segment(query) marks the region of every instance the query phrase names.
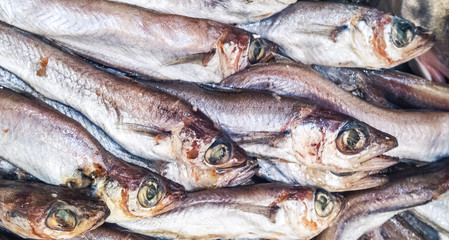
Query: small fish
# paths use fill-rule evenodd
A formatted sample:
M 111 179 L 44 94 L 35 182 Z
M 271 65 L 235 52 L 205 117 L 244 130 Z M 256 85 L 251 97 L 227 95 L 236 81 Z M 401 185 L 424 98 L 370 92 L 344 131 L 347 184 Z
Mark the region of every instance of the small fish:
M 299 184 L 303 186 L 308 186 L 319 187 L 331 192 L 351 191 L 371 188 L 382 185 L 388 182 L 388 178 L 376 172 L 352 172 L 339 174 L 326 170 L 311 168 L 301 164 L 265 160 L 260 159 L 258 160 L 260 168 L 258 174 L 264 178 L 273 181 L 288 183 Z
M 366 102 L 342 89 L 323 77 L 308 66 L 290 63 L 288 64 L 262 64 L 229 77 L 221 82 L 220 86 L 225 87 L 253 89 L 268 91 L 278 94 L 306 98 L 322 106 L 355 118 L 379 130 L 395 137 L 398 142 L 398 146 L 384 154 L 405 160 L 410 159 L 422 161 L 435 161 L 449 155 L 449 147 L 446 143 L 449 139 L 449 113 L 434 111 L 412 111 L 380 108 Z
M 438 162 L 429 164 L 425 166 L 417 168 L 417 167 L 398 172 L 389 176 L 389 183 L 376 188 L 348 193 L 345 197 L 345 204 L 341 214 L 336 221 L 317 238 L 318 240 L 323 239 L 327 240 L 336 239 L 357 239 L 366 232 L 378 227 L 383 223 L 396 214 L 417 206 L 423 205 L 439 198 L 441 194 L 446 193 L 449 189 L 449 161 L 443 159 Z
M 85 196 L 74 190 L 62 187 L 43 184 L 17 181 L 0 180 L 0 226 L 22 237 L 37 239 L 53 239 L 70 238 L 96 228 L 104 222 L 110 213 L 105 203 L 99 200 Z
M 314 70 L 341 87 L 346 90 L 376 106 L 387 108 L 392 108 L 390 102 L 396 106 L 408 108 L 441 110 L 442 111 L 449 111 L 449 84 L 433 82 L 414 75 L 394 70 L 371 70 L 347 68 L 343 68 L 319 66 L 313 66 Z
M 292 3 L 296 2 L 296 0 L 258 0 L 254 1 L 250 0 L 222 0 L 218 1 L 214 0 L 192 1 L 188 0 L 167 0 L 163 1 L 149 0 L 110 0 L 116 2 L 120 2 L 138 6 L 159 12 L 187 16 L 197 18 L 201 18 L 214 20 L 220 22 L 232 24 L 241 23 L 254 22 L 270 16 L 280 11 Z
M 322 108 L 304 99 L 274 96 L 268 93 L 252 91 L 245 91 L 221 90 L 217 88 L 196 85 L 188 82 L 164 81 L 162 82 L 148 82 L 147 84 L 167 92 L 187 101 L 202 111 L 222 127 L 232 138 L 236 142 L 249 153 L 258 158 L 270 159 L 274 161 L 281 159 L 288 162 L 300 163 L 312 168 L 316 168 L 339 172 L 365 171 L 378 170 L 395 164 L 397 160 L 380 155 L 397 146 L 395 138 L 354 119 L 330 110 Z
M 445 0 L 434 0 L 430 1 L 412 0 L 381 0 L 378 7 L 381 10 L 390 12 L 410 20 L 415 24 L 419 25 L 431 30 L 435 37 L 435 43 L 432 50 L 421 56 L 416 59 L 420 71 L 427 79 L 439 82 L 446 82 L 445 78 L 449 80 L 449 51 L 448 47 L 449 43 L 449 1 Z
M 439 240 L 440 238 L 437 230 L 434 229 L 430 226 L 424 222 L 420 220 L 409 211 L 405 211 L 398 214 L 388 220 L 379 227 L 365 234 L 358 239 L 361 240 L 383 240 L 396 239 L 419 240 Z
M 198 82 L 219 82 L 225 77 L 248 67 L 256 63 L 269 61 L 277 50 L 277 46 L 272 43 L 246 31 L 229 25 L 209 20 L 159 13 L 128 5 L 101 0 L 92 1 L 88 0 L 73 1 L 69 0 L 2 0 L 0 4 L 0 20 L 22 29 L 55 40 L 55 44 L 62 45 L 87 58 L 134 75 L 138 75 L 144 78 L 175 79 Z M 182 9 L 190 9 L 183 4 Z
M 13 164 L 46 183 L 56 185 L 64 185 L 76 188 L 94 187 L 95 194 L 105 201 L 112 214 L 108 219 L 109 222 L 130 220 L 152 216 L 169 210 L 177 206 L 185 195 L 183 187 L 150 171 L 124 162 L 107 152 L 81 125 L 34 98 L 22 96 L 5 88 L 0 90 L 0 125 L 10 129 L 7 134 L 0 135 L 0 156 Z
M 245 30 L 255 33 L 279 45 L 283 53 L 293 59 L 303 63 L 330 66 L 367 68 L 372 69 L 393 67 L 421 55 L 432 47 L 433 37 L 426 29 L 415 25 L 408 20 L 367 7 L 339 3 L 313 2 L 298 1 L 271 17 L 255 23 L 237 25 Z
M 70 239 L 71 240 L 157 240 L 154 238 L 152 238 L 129 232 L 121 230 L 119 230 L 116 226 L 109 224 L 103 224 L 103 225 L 96 229 Z
M 127 77 L 114 75 L 103 71 L 91 65 L 72 55 L 59 50 L 51 46 L 31 35 L 0 23 L 0 66 L 18 76 L 30 86 L 45 97 L 70 106 L 80 112 L 129 152 L 145 159 L 176 162 L 206 170 L 216 171 L 229 170 L 235 168 L 246 168 L 248 159 L 246 152 L 237 145 L 208 118 L 189 104 L 162 91 L 146 87 Z M 45 76 L 37 76 L 36 71 L 41 69 L 40 60 L 48 57 Z
M 222 169 L 218 171 L 214 169 L 203 169 L 188 165 L 176 162 L 153 161 L 136 156 L 130 153 L 112 139 L 101 129 L 89 120 L 79 112 L 70 107 L 55 101 L 46 98 L 37 92 L 24 82 L 11 73 L 1 68 L 0 69 L 0 85 L 13 90 L 17 92 L 29 94 L 41 100 L 68 117 L 72 118 L 83 126 L 104 148 L 115 156 L 129 163 L 146 168 L 163 176 L 184 186 L 186 190 L 191 191 L 203 189 L 233 186 L 239 185 L 253 176 L 258 170 L 256 160 L 251 158 L 247 160 L 245 164 L 237 168 Z M 11 170 L 11 174 L 17 174 Z
M 271 184 L 262 184 L 202 191 L 189 194 L 181 206 L 165 214 L 137 221 L 117 223 L 121 226 L 138 233 L 159 237 L 183 239 L 247 238 L 284 239 L 310 239 L 325 229 L 331 224 L 340 212 L 340 207 L 343 200 L 339 197 L 318 189 L 275 183 Z

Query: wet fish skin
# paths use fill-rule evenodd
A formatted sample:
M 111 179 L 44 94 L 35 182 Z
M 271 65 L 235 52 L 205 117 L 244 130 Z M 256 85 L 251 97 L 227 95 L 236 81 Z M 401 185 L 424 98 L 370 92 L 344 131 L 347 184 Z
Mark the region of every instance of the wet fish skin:
M 159 12 L 174 14 L 198 18 L 210 19 L 220 22 L 232 24 L 240 23 L 253 22 L 266 18 L 280 11 L 289 5 L 297 1 L 294 0 L 265 0 L 251 1 L 229 0 L 214 1 L 214 0 L 197 1 L 187 0 L 171 0 L 163 1 L 141 0 L 110 0 L 112 1 L 125 3 L 138 6 Z
M 331 66 L 369 68 L 367 69 L 389 68 L 398 65 L 422 54 L 431 48 L 434 37 L 425 29 L 415 26 L 407 20 L 370 8 L 354 5 L 338 3 L 298 1 L 285 9 L 281 12 L 259 22 L 237 25 L 248 31 L 256 33 L 261 36 L 278 44 L 283 53 L 295 60 L 307 64 L 313 64 Z
M 396 214 L 417 206 L 423 205 L 437 199 L 449 189 L 449 163 L 446 158 L 435 163 L 429 164 L 423 167 L 409 169 L 390 176 L 390 181 L 385 185 L 372 189 L 353 192 L 345 195 L 345 204 L 342 213 L 332 226 L 325 230 L 317 239 L 357 239 L 365 233 L 377 227 Z
M 19 168 L 13 165 L 4 159 L 3 160 L 0 156 L 0 179 L 11 180 L 18 180 L 29 181 L 38 182 L 39 180 L 35 178 L 35 177 Z
M 192 83 L 171 81 L 150 82 L 146 84 L 160 89 L 187 101 L 202 111 L 219 125 L 245 150 L 258 158 L 281 159 L 288 162 L 298 162 L 310 167 L 342 172 L 378 170 L 397 163 L 393 159 L 376 157 L 396 146 L 396 140 L 391 136 L 380 132 L 364 124 L 341 114 L 321 108 L 305 100 L 286 97 L 280 97 L 261 92 L 222 90 L 205 86 L 201 87 Z M 350 153 L 337 149 L 336 144 L 338 136 L 350 129 L 361 127 L 366 130 L 366 148 L 357 153 Z
M 148 237 L 133 233 L 120 230 L 114 225 L 107 224 L 103 224 L 103 225 L 96 229 L 70 239 L 71 240 L 155 240 L 155 238 Z
M 126 77 L 113 75 L 98 69 L 69 54 L 52 47 L 36 38 L 2 24 L 1 29 L 2 54 L 0 54 L 0 66 L 15 74 L 45 97 L 68 105 L 79 111 L 108 134 L 112 138 L 132 154 L 148 159 L 154 160 L 175 161 L 203 169 L 222 170 L 244 166 L 247 160 L 247 155 L 240 147 L 233 142 L 207 117 L 187 103 L 161 91 L 145 87 Z M 207 152 L 218 151 L 214 147 L 226 144 L 228 155 L 219 162 L 210 163 L 211 158 L 206 156 Z M 39 62 L 45 61 L 45 76 L 39 76 L 38 72 L 43 69 Z
M 338 174 L 327 170 L 315 169 L 307 167 L 301 164 L 294 163 L 280 162 L 258 159 L 260 169 L 258 173 L 262 177 L 271 181 L 281 182 L 295 184 L 299 184 L 303 186 L 319 187 L 331 192 L 335 192 L 352 191 L 376 187 L 384 184 L 388 182 L 388 178 L 375 172 L 354 172 L 342 174 Z
M 97 199 L 84 196 L 77 191 L 62 187 L 36 183 L 17 181 L 0 180 L 0 213 L 0 225 L 17 234 L 25 238 L 42 239 L 50 239 L 69 238 L 83 233 L 89 230 L 96 228 L 104 222 L 109 215 L 109 211 L 105 203 Z M 51 228 L 47 223 L 47 218 L 59 210 L 65 210 L 70 212 L 76 223 L 71 230 L 64 230 Z
M 375 128 L 392 135 L 398 140 L 398 146 L 384 154 L 406 160 L 411 159 L 422 161 L 435 161 L 449 155 L 449 147 L 445 143 L 449 135 L 449 114 L 445 112 L 421 111 L 412 111 L 396 110 L 379 108 L 363 101 L 328 81 L 308 66 L 297 64 L 262 64 L 257 67 L 236 74 L 222 81 L 220 85 L 226 87 L 253 89 L 264 89 L 278 94 L 306 98 L 322 106 L 355 118 L 366 123 Z
M 314 203 L 317 189 L 274 183 L 272 184 L 262 184 L 202 191 L 190 194 L 181 206 L 170 212 L 156 217 L 133 222 L 119 223 L 119 225 L 135 232 L 162 237 L 173 237 L 181 239 L 195 238 L 208 239 L 220 237 L 229 238 L 265 238 L 288 239 L 310 239 L 328 226 L 339 213 L 342 200 L 339 196 L 334 196 L 324 193 L 334 205 L 332 210 L 326 217 L 319 217 L 315 211 Z M 185 222 L 189 222 L 193 227 L 184 227 Z
M 110 222 L 123 221 L 152 216 L 171 209 L 180 203 L 184 195 L 183 187 L 148 170 L 128 164 L 110 154 L 85 130 L 76 122 L 66 117 L 43 103 L 31 98 L 24 97 L 5 89 L 0 89 L 0 110 L 2 114 L 1 125 L 3 129 L 0 135 L 0 156 L 46 183 L 57 185 L 68 185 L 75 188 L 92 186 L 96 187 L 96 194 L 105 201 L 111 211 Z M 151 207 L 144 207 L 137 198 L 139 194 L 145 185 L 147 181 L 156 181 L 160 187 L 161 199 Z M 41 165 L 42 161 L 46 162 L 45 166 Z
M 0 20 L 20 28 L 54 40 L 87 58 L 129 73 L 147 78 L 170 79 L 181 79 L 186 81 L 203 82 L 220 82 L 223 78 L 258 62 L 268 61 L 273 53 L 277 51 L 277 46 L 250 33 L 232 26 L 208 20 L 158 13 L 125 4 L 99 0 L 95 1 L 83 0 L 78 1 L 64 0 L 32 0 L 8 1 L 0 2 Z
M 342 68 L 319 66 L 313 66 L 315 70 L 344 89 L 352 91 L 356 95 L 360 92 L 361 98 L 377 106 L 382 107 L 391 108 L 388 102 L 389 100 L 394 104 L 402 107 L 439 110 L 445 111 L 449 111 L 449 85 L 442 83 L 432 82 L 414 75 L 394 70 L 368 70 L 348 68 Z
M 209 169 L 201 169 L 196 167 L 174 162 L 153 161 L 136 156 L 127 151 L 113 140 L 98 127 L 79 112 L 70 107 L 55 101 L 46 98 L 37 92 L 16 76 L 0 67 L 0 86 L 6 87 L 17 92 L 30 94 L 46 103 L 63 114 L 73 119 L 82 125 L 92 136 L 96 138 L 104 148 L 115 156 L 129 163 L 146 168 L 182 185 L 187 191 L 191 191 L 203 189 L 223 187 L 239 185 L 254 175 L 258 170 L 256 160 L 248 159 L 245 165 L 238 168 L 232 168 L 218 171 Z

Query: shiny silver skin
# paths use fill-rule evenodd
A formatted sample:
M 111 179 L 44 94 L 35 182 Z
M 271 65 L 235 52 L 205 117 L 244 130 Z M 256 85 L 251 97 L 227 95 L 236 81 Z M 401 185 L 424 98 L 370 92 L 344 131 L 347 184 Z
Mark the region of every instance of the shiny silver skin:
M 95 194 L 105 201 L 111 211 L 110 222 L 130 220 L 152 216 L 169 210 L 178 205 L 184 196 L 184 191 L 183 187 L 148 170 L 124 162 L 107 152 L 81 125 L 34 98 L 23 96 L 6 89 L 0 89 L 0 110 L 2 117 L 0 121 L 2 128 L 0 135 L 0 156 L 20 168 L 46 183 L 56 185 L 64 185 L 76 188 L 93 187 Z M 146 185 L 146 181 L 156 181 L 160 187 L 161 196 L 155 204 L 148 206 L 141 205 L 143 200 L 139 198 L 142 187 Z
M 390 179 L 389 183 L 376 188 L 348 193 L 345 197 L 345 205 L 343 208 L 342 213 L 332 226 L 325 230 L 318 238 L 320 240 L 324 239 L 328 240 L 333 239 L 357 239 L 365 233 L 380 226 L 391 217 L 398 213 L 430 202 L 439 199 L 440 195 L 449 191 L 449 163 L 446 158 L 438 162 L 429 164 L 423 167 L 407 169 L 390 175 Z
M 201 1 L 195 0 L 124 0 L 109 0 L 111 1 L 120 2 L 138 6 L 159 12 L 187 16 L 197 18 L 209 19 L 230 24 L 239 23 L 254 22 L 270 16 L 280 11 L 292 3 L 296 2 L 296 0 L 258 0 L 252 1 L 230 0 L 203 0 Z
M 147 78 L 170 79 L 180 79 L 197 82 L 218 82 L 222 79 L 257 62 L 268 61 L 277 49 L 275 45 L 250 33 L 232 26 L 210 20 L 192 18 L 150 11 L 134 6 L 102 0 L 76 0 L 2 0 L 0 4 L 0 20 L 22 29 L 54 40 L 87 58 L 132 74 Z
M 298 1 L 271 17 L 254 23 L 237 25 L 245 30 L 255 33 L 279 45 L 282 52 L 294 60 L 307 64 L 316 64 L 330 66 L 370 68 L 368 69 L 387 68 L 395 66 L 421 55 L 432 47 L 433 37 L 429 31 L 413 24 L 406 20 L 378 10 L 377 9 L 354 5 L 339 3 Z
M 320 107 L 303 99 L 278 96 L 258 91 L 242 91 L 226 90 L 205 86 L 201 87 L 192 83 L 162 81 L 164 82 L 148 82 L 147 85 L 155 87 L 174 95 L 189 102 L 215 121 L 244 149 L 256 157 L 303 164 L 308 167 L 341 172 L 378 170 L 396 164 L 395 160 L 380 155 L 396 146 L 396 140 L 392 136 L 383 133 L 363 123 L 341 114 Z M 351 129 L 360 129 L 364 129 L 366 141 L 358 153 L 348 152 L 338 148 L 339 136 Z
M 22 237 L 37 239 L 65 239 L 73 237 L 99 227 L 106 219 L 110 213 L 105 203 L 98 199 L 86 196 L 77 191 L 63 187 L 48 185 L 40 183 L 35 183 L 16 181 L 0 180 L 0 226 L 9 230 Z M 62 211 L 71 217 L 67 228 L 59 228 L 49 223 L 49 219 L 54 219 L 53 213 Z M 61 221 L 62 225 L 67 222 Z
M 182 185 L 186 190 L 191 191 L 202 189 L 232 186 L 238 185 L 246 181 L 258 171 L 257 164 L 255 159 L 248 159 L 245 165 L 238 168 L 232 168 L 220 171 L 199 169 L 199 168 L 177 162 L 153 161 L 139 157 L 130 153 L 112 139 L 101 129 L 79 112 L 70 107 L 55 101 L 46 98 L 40 94 L 16 76 L 0 67 L 0 86 L 6 87 L 15 91 L 30 94 L 46 103 L 58 111 L 80 123 L 105 149 L 117 157 L 129 163 L 146 168 Z
M 153 236 L 181 239 L 252 238 L 285 239 L 310 239 L 329 226 L 340 212 L 341 198 L 317 189 L 298 186 L 286 185 L 278 183 L 262 184 L 202 191 L 189 194 L 181 206 L 168 213 L 151 218 L 132 222 L 117 223 L 131 231 Z M 317 207 L 321 198 L 316 196 L 325 196 L 327 202 L 325 215 Z
M 398 142 L 398 146 L 384 154 L 402 159 L 413 159 L 421 161 L 434 161 L 449 155 L 449 147 L 446 143 L 449 138 L 449 113 L 433 111 L 418 111 L 396 110 L 380 108 L 366 102 L 347 92 L 320 75 L 311 68 L 305 65 L 289 63 L 281 64 L 262 64 L 257 67 L 236 74 L 224 80 L 221 85 L 226 87 L 270 90 L 276 94 L 307 98 L 320 105 L 341 113 L 351 116 L 395 137 Z

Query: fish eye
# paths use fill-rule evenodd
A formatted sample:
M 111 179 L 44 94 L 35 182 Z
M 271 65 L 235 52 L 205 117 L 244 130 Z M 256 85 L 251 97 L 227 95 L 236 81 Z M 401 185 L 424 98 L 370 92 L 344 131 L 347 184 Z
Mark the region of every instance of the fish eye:
M 208 164 L 213 165 L 220 165 L 225 163 L 230 159 L 231 153 L 231 145 L 229 141 L 225 138 L 224 137 L 220 137 L 212 144 L 206 152 L 205 156 L 205 160 Z
M 66 209 L 57 209 L 52 211 L 51 211 L 46 220 L 46 225 L 50 228 L 54 230 L 61 231 L 70 231 L 74 230 L 77 225 L 76 215 L 73 211 Z
M 342 130 L 339 134 L 337 138 L 336 143 L 337 148 L 341 153 L 346 154 L 355 154 L 360 152 L 365 149 L 368 142 L 368 138 L 369 136 L 365 127 L 360 124 L 349 123 L 344 126 Z
M 252 38 L 250 44 L 249 48 L 248 57 L 250 63 L 253 64 L 260 62 L 265 56 L 265 44 L 262 39 L 258 38 Z
M 146 208 L 153 207 L 158 204 L 161 199 L 162 199 L 163 193 L 162 186 L 158 180 L 153 178 L 148 178 L 142 185 L 138 193 L 138 200 L 141 206 L 145 207 Z
M 317 190 L 315 197 L 314 205 L 315 211 L 319 217 L 327 217 L 333 210 L 335 204 L 331 196 L 326 192 L 319 190 Z
M 392 30 L 392 34 L 391 36 L 393 44 L 398 48 L 402 48 L 406 46 L 414 39 L 415 33 L 415 25 L 409 21 L 405 19 L 398 17 L 394 17 L 393 22 Z

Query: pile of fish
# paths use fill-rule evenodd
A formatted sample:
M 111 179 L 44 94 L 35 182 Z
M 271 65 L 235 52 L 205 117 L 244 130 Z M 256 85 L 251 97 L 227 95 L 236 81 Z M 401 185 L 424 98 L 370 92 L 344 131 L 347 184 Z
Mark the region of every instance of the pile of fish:
M 355 0 L 349 1 L 239 0 L 0 0 L 0 239 L 345 239 L 449 239 L 449 84 L 449 0 L 424 1 L 412 0 Z

